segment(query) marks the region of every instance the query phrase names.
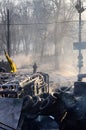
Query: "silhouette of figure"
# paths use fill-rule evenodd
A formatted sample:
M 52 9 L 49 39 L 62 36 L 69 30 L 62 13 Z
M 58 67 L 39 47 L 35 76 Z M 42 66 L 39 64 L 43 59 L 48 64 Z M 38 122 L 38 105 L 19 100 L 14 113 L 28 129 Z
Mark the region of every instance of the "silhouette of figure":
M 33 68 L 33 73 L 36 73 L 37 69 L 37 65 L 38 64 L 34 63 Z

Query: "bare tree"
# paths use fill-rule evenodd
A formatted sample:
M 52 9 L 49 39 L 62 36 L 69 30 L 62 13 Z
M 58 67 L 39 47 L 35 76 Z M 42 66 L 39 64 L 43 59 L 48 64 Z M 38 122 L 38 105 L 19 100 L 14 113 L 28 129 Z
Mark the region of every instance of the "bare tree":
M 66 3 L 66 1 L 64 0 L 51 0 L 52 2 L 52 6 L 54 7 L 53 18 L 55 20 L 54 29 L 54 37 L 55 53 L 55 66 L 58 70 L 60 66 L 60 65 L 59 61 L 60 63 L 61 53 L 61 49 L 63 45 L 62 45 L 61 41 L 63 40 L 64 36 L 68 34 L 70 32 L 64 30 L 70 27 L 70 23 L 68 23 L 69 19 L 71 21 L 74 15 L 74 10 L 75 12 L 74 6 L 75 8 L 74 3 L 74 1 L 70 1 L 70 4 Z
M 70 3 L 68 3 L 64 0 L 47 0 L 49 1 L 44 0 L 40 1 L 41 0 L 36 0 L 30 1 L 26 0 L 22 0 L 17 3 L 17 4 L 14 2 L 9 2 L 10 12 L 10 23 L 11 43 L 11 47 L 13 54 L 20 53 L 18 52 L 22 51 L 26 54 L 30 53 L 31 52 L 36 55 L 40 55 L 40 60 L 45 55 L 47 50 L 53 46 L 55 47 L 55 53 L 54 51 L 55 59 L 54 58 L 55 66 L 56 67 L 59 69 L 60 65 L 60 60 L 62 53 L 62 47 L 64 50 L 64 45 L 61 41 L 65 38 L 64 37 L 70 34 L 70 31 L 67 31 L 67 29 L 69 30 L 71 26 L 70 22 L 67 21 L 71 21 L 74 16 L 75 7 L 74 3 L 75 4 L 74 0 L 70 0 Z M 0 26 L 0 40 L 1 45 L 0 45 L 2 48 L 6 47 L 6 19 L 7 15 L 6 13 L 7 3 L 2 1 L 0 4 L 0 12 L 1 16 L 0 23 L 4 26 Z

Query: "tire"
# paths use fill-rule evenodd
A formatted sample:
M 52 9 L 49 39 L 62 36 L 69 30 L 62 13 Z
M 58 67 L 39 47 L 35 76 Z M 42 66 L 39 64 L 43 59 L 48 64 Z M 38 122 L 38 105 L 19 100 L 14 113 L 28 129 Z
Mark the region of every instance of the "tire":
M 74 82 L 74 95 L 77 96 L 85 96 L 86 94 L 86 82 Z
M 50 102 L 49 98 L 46 99 L 42 102 L 40 106 L 40 110 L 43 110 L 48 107 Z
M 44 93 L 40 95 L 40 98 L 45 99 L 49 96 L 49 93 Z
M 56 91 L 54 94 L 53 92 L 53 97 L 57 99 L 58 97 L 58 93 Z
M 33 103 L 32 108 L 37 107 L 37 106 L 41 100 L 40 97 L 36 96 L 34 96 L 32 97 Z
M 28 95 L 24 97 L 23 107 L 22 110 L 29 111 L 30 107 L 31 108 L 33 104 L 32 97 Z

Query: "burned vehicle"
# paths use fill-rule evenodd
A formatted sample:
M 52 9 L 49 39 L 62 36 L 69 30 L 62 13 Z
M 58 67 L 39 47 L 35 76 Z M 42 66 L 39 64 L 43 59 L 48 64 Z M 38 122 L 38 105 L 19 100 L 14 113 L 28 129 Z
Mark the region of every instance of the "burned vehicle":
M 0 81 L 1 79 L 0 86 L 0 130 L 43 130 L 47 129 L 64 130 L 82 130 L 80 129 L 86 130 L 86 103 L 85 105 L 86 99 L 86 82 L 81 81 L 86 75 L 79 75 L 78 77 L 78 81 L 74 82 L 74 85 L 70 87 L 69 86 L 65 87 L 60 87 L 56 89 L 54 93 L 49 93 L 49 75 L 41 72 L 36 73 L 28 75 L 29 74 L 22 74 L 2 73 L 0 75 Z

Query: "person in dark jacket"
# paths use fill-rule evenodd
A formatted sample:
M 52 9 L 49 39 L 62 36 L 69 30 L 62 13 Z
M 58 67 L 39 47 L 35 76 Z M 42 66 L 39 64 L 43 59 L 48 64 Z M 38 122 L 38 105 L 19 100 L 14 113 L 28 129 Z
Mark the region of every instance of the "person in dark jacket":
M 33 68 L 33 73 L 36 73 L 37 71 L 37 65 L 38 64 L 34 63 Z

